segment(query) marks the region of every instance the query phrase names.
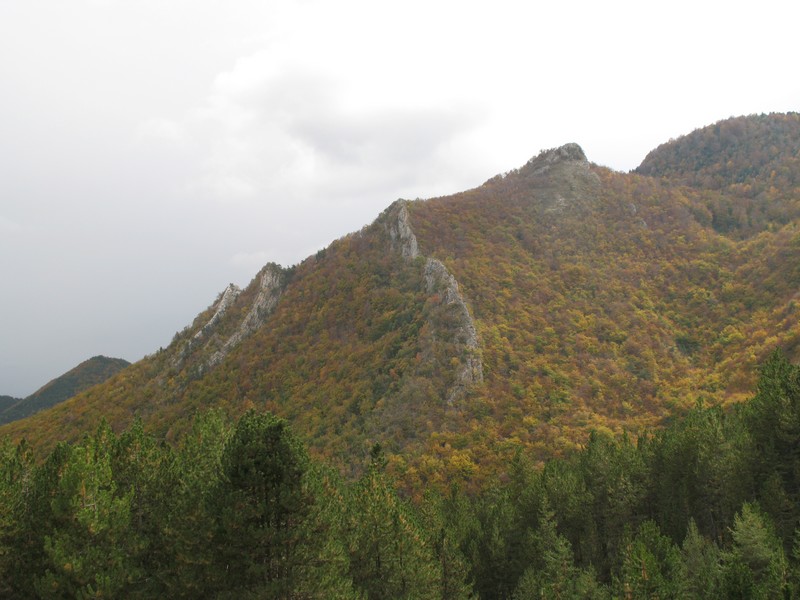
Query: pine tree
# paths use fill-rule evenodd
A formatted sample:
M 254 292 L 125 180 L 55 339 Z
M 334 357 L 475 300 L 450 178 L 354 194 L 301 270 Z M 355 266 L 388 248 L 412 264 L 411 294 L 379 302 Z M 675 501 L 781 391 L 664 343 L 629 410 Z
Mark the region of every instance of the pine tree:
M 536 598 L 571 599 L 598 599 L 607 597 L 607 591 L 599 585 L 592 571 L 576 567 L 571 546 L 568 540 L 557 532 L 557 524 L 554 512 L 545 501 L 539 511 L 539 524 L 534 534 L 535 546 L 535 559 L 521 577 L 514 593 L 514 600 L 524 600 Z
M 687 533 L 681 548 L 682 567 L 681 576 L 681 595 L 688 600 L 711 600 L 720 597 L 721 559 L 720 551 L 714 542 L 709 540 L 700 534 L 694 520 L 690 520 Z
M 0 597 L 12 597 L 14 590 L 13 579 L 22 575 L 17 569 L 18 549 L 15 547 L 23 534 L 24 521 L 22 517 L 26 509 L 25 502 L 27 491 L 32 483 L 33 464 L 29 449 L 24 442 L 16 446 L 5 440 L 0 443 Z
M 172 455 L 172 461 L 166 470 L 165 479 L 175 484 L 164 483 L 175 491 L 166 508 L 162 531 L 166 554 L 170 557 L 168 563 L 160 568 L 160 577 L 166 590 L 165 595 L 171 598 L 194 598 L 203 596 L 213 585 L 215 573 L 212 564 L 216 553 L 213 545 L 216 509 L 212 501 L 214 491 L 218 489 L 222 474 L 221 459 L 224 448 L 231 433 L 231 426 L 220 411 L 208 411 L 195 416 L 191 429 L 183 439 Z
M 312 540 L 306 524 L 314 500 L 304 481 L 309 461 L 304 448 L 290 433 L 286 422 L 269 414 L 251 411 L 241 417 L 221 456 L 222 476 L 211 500 L 216 519 L 213 543 L 215 554 L 212 565 L 214 582 L 221 595 L 233 597 L 253 595 L 275 598 L 291 598 L 299 586 L 300 574 L 309 557 Z
M 364 593 L 369 600 L 390 600 L 439 598 L 440 573 L 435 555 L 411 508 L 401 500 L 378 465 L 374 460 L 367 471 L 353 488 L 349 502 L 349 538 L 350 572 L 355 587 Z
M 114 436 L 107 424 L 103 423 L 94 436 L 89 436 L 79 445 L 74 447 L 60 477 L 52 505 L 55 527 L 43 542 L 48 564 L 45 573 L 36 580 L 37 594 L 43 598 L 80 598 L 125 596 L 141 575 L 136 558 L 141 546 L 141 539 L 130 527 L 132 493 L 119 493 L 112 471 L 111 448 Z
M 460 506 L 456 498 L 460 493 L 453 489 L 450 498 L 446 499 L 438 494 L 429 492 L 425 496 L 421 509 L 424 530 L 429 544 L 433 550 L 438 562 L 439 597 L 443 600 L 452 600 L 472 597 L 472 591 L 468 581 L 469 568 L 461 548 L 469 526 L 469 516 L 465 514 L 464 505 Z
M 742 598 L 765 599 L 782 597 L 787 581 L 787 563 L 781 542 L 775 533 L 768 516 L 763 513 L 756 504 L 745 503 L 740 513 L 736 515 L 731 533 L 733 540 L 733 546 L 724 556 L 724 595 L 728 598 Z
M 627 539 L 623 545 L 621 556 L 622 562 L 614 579 L 615 592 L 619 597 L 634 599 L 657 599 L 664 600 L 670 598 L 677 599 L 681 597 L 679 586 L 680 581 L 681 563 L 679 552 L 670 539 L 662 535 L 656 523 L 652 521 L 646 521 L 640 527 L 635 537 Z

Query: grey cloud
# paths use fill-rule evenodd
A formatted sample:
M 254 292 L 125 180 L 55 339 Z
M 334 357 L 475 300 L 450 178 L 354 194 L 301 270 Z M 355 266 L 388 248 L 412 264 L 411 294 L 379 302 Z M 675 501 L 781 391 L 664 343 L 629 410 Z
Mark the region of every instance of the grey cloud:
M 21 232 L 23 228 L 19 223 L 3 216 L 4 215 L 0 215 L 0 233 L 9 235 Z

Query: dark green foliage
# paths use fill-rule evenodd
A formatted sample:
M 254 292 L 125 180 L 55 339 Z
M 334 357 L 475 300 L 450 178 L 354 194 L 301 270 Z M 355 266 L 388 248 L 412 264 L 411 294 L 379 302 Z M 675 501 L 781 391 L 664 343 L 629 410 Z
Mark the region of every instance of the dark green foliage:
M 700 534 L 694 520 L 690 520 L 686 537 L 683 542 L 681 549 L 682 569 L 682 577 L 681 594 L 688 600 L 710 600 L 719 596 L 721 572 L 721 556 L 720 551 L 716 544 Z
M 575 566 L 573 553 L 569 541 L 557 532 L 557 525 L 554 513 L 545 502 L 541 509 L 538 528 L 532 536 L 534 550 L 532 555 L 533 563 L 524 572 L 514 592 L 514 598 L 518 600 L 529 598 L 543 598 L 586 599 L 607 597 L 607 592 L 597 581 L 592 569 L 583 569 Z
M 729 551 L 724 554 L 724 596 L 728 598 L 740 598 L 767 599 L 781 597 L 786 587 L 787 565 L 781 542 L 775 534 L 770 521 L 756 505 L 745 503 L 735 518 L 732 530 L 733 544 Z
M 626 535 L 621 553 L 621 561 L 614 578 L 614 587 L 616 595 L 622 597 L 657 599 L 678 599 L 683 597 L 681 588 L 682 584 L 681 561 L 679 550 L 668 537 L 662 535 L 656 523 L 652 521 L 646 521 L 640 527 L 635 536 Z
M 691 519 L 701 532 L 718 541 L 727 536 L 725 528 L 741 505 L 752 494 L 752 485 L 749 475 L 749 439 L 739 419 L 730 417 L 719 407 L 704 408 L 699 405 L 669 428 L 659 431 L 648 445 L 652 470 L 652 488 L 650 502 L 653 517 L 661 524 L 662 531 L 674 540 L 683 540 Z
M 350 574 L 355 587 L 371 600 L 414 599 L 439 598 L 442 588 L 442 565 L 437 559 L 433 544 L 427 537 L 411 506 L 399 498 L 379 466 L 373 463 L 353 488 L 347 505 L 351 508 L 348 515 L 350 532 L 349 551 Z M 451 588 L 450 598 L 465 597 L 457 593 L 461 590 Z
M 132 492 L 119 490 L 112 471 L 111 451 L 115 442 L 114 433 L 104 424 L 93 437 L 87 436 L 81 444 L 74 446 L 63 468 L 51 501 L 54 528 L 44 538 L 44 573 L 34 578 L 37 595 L 43 598 L 69 598 L 114 597 L 128 595 L 136 582 L 143 574 L 137 567 L 137 557 L 142 548 L 139 533 L 131 525 L 131 508 Z
M 757 393 L 744 409 L 744 418 L 753 444 L 749 455 L 753 473 L 758 483 L 758 497 L 762 506 L 774 521 L 780 533 L 785 549 L 790 551 L 795 529 L 800 525 L 800 368 L 790 364 L 784 355 L 775 351 L 761 367 Z
M 240 420 L 224 449 L 221 462 L 222 476 L 210 500 L 212 513 L 216 515 L 213 544 L 219 551 L 213 558 L 213 571 L 225 575 L 218 585 L 226 591 L 240 596 L 250 594 L 277 598 L 290 597 L 296 587 L 299 572 L 308 558 L 311 532 L 304 528 L 313 499 L 303 483 L 309 461 L 304 450 L 297 440 L 290 435 L 286 422 L 267 414 L 248 412 Z
M 519 451 L 501 476 L 477 493 L 467 494 L 454 485 L 445 496 L 432 490 L 413 502 L 398 495 L 381 447 L 374 444 L 370 464 L 359 479 L 350 483 L 310 458 L 285 421 L 266 413 L 248 412 L 233 426 L 217 411 L 200 415 L 180 444 L 174 448 L 145 433 L 139 421 L 118 436 L 105 424 L 76 444 L 60 444 L 38 465 L 26 444 L 0 444 L 0 596 L 15 598 L 206 598 L 483 598 L 488 599 L 589 598 L 795 598 L 800 596 L 800 549 L 796 494 L 798 369 L 776 353 L 763 364 L 757 395 L 740 409 L 728 412 L 700 404 L 662 431 L 637 441 L 595 433 L 581 451 L 539 466 Z

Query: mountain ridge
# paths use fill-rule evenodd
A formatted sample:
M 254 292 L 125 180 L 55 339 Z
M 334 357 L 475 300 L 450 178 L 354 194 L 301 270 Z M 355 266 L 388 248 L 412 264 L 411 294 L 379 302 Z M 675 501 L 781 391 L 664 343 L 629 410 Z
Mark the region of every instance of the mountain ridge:
M 386 449 L 390 468 L 413 488 L 459 478 L 468 483 L 498 468 L 521 447 L 542 458 L 568 451 L 583 443 L 591 430 L 640 432 L 702 401 L 714 404 L 736 403 L 752 391 L 757 363 L 778 346 L 794 359 L 800 352 L 800 326 L 796 317 L 796 284 L 800 282 L 800 240 L 793 217 L 774 218 L 744 231 L 716 227 L 712 209 L 741 201 L 739 183 L 711 188 L 687 184 L 683 173 L 620 173 L 591 163 L 576 143 L 538 154 L 520 168 L 492 178 L 475 189 L 440 198 L 394 201 L 376 220 L 289 269 L 267 264 L 242 291 L 230 286 L 165 348 L 67 403 L 0 432 L 51 446 L 55 441 L 50 424 L 59 422 L 66 437 L 91 428 L 101 415 L 120 428 L 137 416 L 153 431 L 176 440 L 195 411 L 214 406 L 238 415 L 252 406 L 289 418 L 315 454 L 326 456 L 348 473 L 378 442 Z M 792 135 L 784 135 L 785 181 L 793 181 L 797 153 Z M 779 194 L 788 213 L 800 198 L 790 189 Z M 777 116 L 762 126 L 794 127 L 794 120 Z

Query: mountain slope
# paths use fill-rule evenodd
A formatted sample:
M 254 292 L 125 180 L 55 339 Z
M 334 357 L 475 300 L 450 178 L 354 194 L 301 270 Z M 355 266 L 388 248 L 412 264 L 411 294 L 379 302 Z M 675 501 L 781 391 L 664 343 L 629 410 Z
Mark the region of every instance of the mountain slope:
M 21 399 L 9 396 L 2 395 L 4 396 L 0 396 L 0 413 L 10 407 L 19 402 Z
M 83 362 L 69 371 L 58 377 L 24 399 L 15 399 L 5 404 L 0 404 L 0 424 L 6 423 L 27 417 L 35 413 L 60 403 L 93 386 L 103 382 L 129 365 L 130 363 L 122 359 L 95 356 Z
M 368 226 L 289 269 L 267 264 L 245 290 L 231 286 L 166 348 L 66 403 L 0 430 L 13 436 L 24 435 L 46 448 L 62 437 L 75 437 L 104 417 L 120 428 L 138 414 L 149 428 L 170 438 L 181 436 L 193 411 L 218 406 L 236 415 L 253 405 L 289 418 L 315 453 L 330 457 L 346 471 L 361 463 L 375 441 L 387 450 L 391 466 L 412 488 L 454 477 L 471 481 L 501 466 L 519 447 L 532 448 L 543 458 L 581 444 L 591 429 L 634 432 L 659 423 L 702 399 L 711 403 L 733 403 L 751 393 L 757 364 L 778 345 L 794 360 L 800 355 L 800 328 L 795 297 L 800 279 L 800 232 L 791 211 L 798 197 L 791 188 L 780 192 L 786 212 L 746 231 L 720 229 L 709 215 L 714 202 L 735 204 L 743 198 L 737 182 L 706 187 L 688 175 L 711 166 L 686 157 L 676 166 L 663 157 L 682 156 L 683 138 L 650 155 L 638 173 L 622 174 L 590 163 L 575 143 L 542 153 L 522 167 L 461 194 L 424 201 L 397 201 Z M 757 186 L 781 168 L 793 173 L 798 148 L 788 143 L 746 185 Z M 785 128 L 785 119 L 771 118 L 764 127 Z
M 649 153 L 636 172 L 644 175 L 664 177 L 673 182 L 704 190 L 698 213 L 717 231 L 739 238 L 748 237 L 766 229 L 779 227 L 800 216 L 800 112 L 732 118 L 698 130 L 661 146 Z

